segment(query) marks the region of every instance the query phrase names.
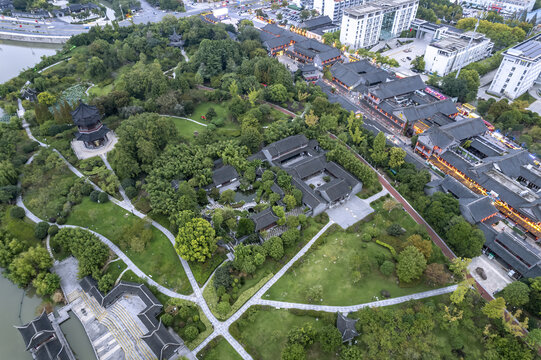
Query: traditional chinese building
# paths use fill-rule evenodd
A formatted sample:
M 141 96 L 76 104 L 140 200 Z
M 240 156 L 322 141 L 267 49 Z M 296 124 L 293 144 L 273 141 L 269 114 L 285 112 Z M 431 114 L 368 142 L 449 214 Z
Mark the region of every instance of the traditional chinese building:
M 110 130 L 101 121 L 102 116 L 97 108 L 86 104 L 81 101 L 76 109 L 71 113 L 74 124 L 79 128 L 75 135 L 77 140 L 84 142 L 85 147 L 91 149 L 96 149 L 106 144 L 108 140 L 107 134 Z

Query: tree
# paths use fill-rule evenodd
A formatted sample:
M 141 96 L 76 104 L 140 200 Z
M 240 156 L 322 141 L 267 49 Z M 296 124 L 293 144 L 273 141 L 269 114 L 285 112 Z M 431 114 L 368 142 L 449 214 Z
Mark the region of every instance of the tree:
M 343 345 L 341 350 L 340 353 L 340 359 L 343 360 L 361 360 L 363 355 L 359 347 L 355 346 L 347 346 Z
M 234 202 L 234 199 L 236 194 L 234 190 L 228 189 L 227 189 L 220 194 L 220 203 L 225 204 L 230 204 Z
M 450 269 L 453 273 L 458 279 L 462 279 L 465 278 L 468 273 L 468 267 L 470 264 L 472 260 L 468 258 L 465 258 L 457 257 L 452 260 L 450 265 L 449 266 Z
M 323 350 L 330 353 L 335 351 L 339 348 L 342 343 L 342 337 L 340 332 L 336 326 L 328 325 L 323 327 L 323 328 L 319 330 L 318 335 L 319 342 Z
M 410 282 L 419 278 L 423 273 L 427 266 L 425 257 L 415 246 L 408 246 L 399 254 L 398 259 L 397 274 L 401 282 Z
M 306 354 L 305 350 L 303 346 L 299 344 L 289 344 L 282 350 L 281 359 L 284 360 L 305 360 L 306 358 Z
M 479 74 L 476 70 L 470 69 L 462 69 L 458 77 L 460 79 L 466 82 L 466 86 L 468 90 L 467 94 L 462 98 L 466 101 L 471 101 L 477 98 L 477 94 L 480 84 L 480 79 Z
M 284 196 L 283 201 L 286 206 L 287 210 L 289 211 L 296 207 L 297 202 L 294 196 L 290 194 Z
M 16 256 L 8 268 L 8 278 L 18 285 L 25 286 L 29 284 L 39 273 L 47 271 L 52 265 L 52 261 L 46 249 L 42 247 L 32 247 Z
M 101 292 L 105 293 L 109 292 L 112 288 L 114 284 L 115 280 L 111 274 L 107 273 L 106 273 L 99 279 L 98 284 L 98 288 Z
M 299 239 L 300 237 L 300 233 L 298 229 L 294 228 L 286 230 L 283 234 L 282 232 L 281 238 L 283 241 L 283 245 L 286 247 L 290 247 L 296 243 Z
M 446 234 L 447 242 L 457 255 L 458 256 L 463 256 L 471 258 L 480 255 L 483 244 L 484 246 L 485 240 L 484 233 L 479 229 L 471 225 L 462 218 L 462 219 L 450 227 Z
M 23 208 L 19 207 L 15 207 L 10 210 L 10 216 L 13 218 L 19 219 L 23 219 L 25 216 L 25 212 Z
M 212 254 L 216 249 L 215 231 L 207 220 L 199 218 L 195 218 L 180 228 L 175 241 L 175 248 L 180 256 L 190 261 L 196 261 L 203 262 L 208 258 L 210 258 Z
M 392 147 L 389 152 L 389 167 L 393 169 L 397 169 L 406 161 L 404 161 L 406 154 L 406 153 L 403 149 L 396 147 Z
M 395 265 L 392 261 L 386 260 L 381 264 L 380 268 L 380 272 L 384 275 L 387 276 L 391 276 L 393 273 L 395 269 Z
M 387 160 L 388 154 L 385 150 L 386 140 L 385 134 L 383 132 L 379 132 L 377 136 L 376 136 L 374 140 L 372 149 L 370 150 L 371 154 L 371 156 L 374 162 L 379 165 L 383 165 L 386 161 Z
M 217 269 L 213 278 L 213 286 L 217 289 L 221 286 L 222 286 L 226 289 L 230 288 L 230 287 L 232 283 L 232 278 L 230 273 L 231 267 L 230 263 L 227 263 Z
M 49 224 L 46 222 L 41 222 L 37 224 L 35 230 L 35 234 L 36 238 L 41 240 L 45 238 L 47 235 L 49 227 Z
M 56 103 L 56 96 L 47 91 L 42 91 L 44 92 L 39 93 L 37 97 L 39 103 L 47 106 L 48 108 Z
M 290 330 L 287 337 L 288 339 L 288 343 L 293 344 L 299 344 L 305 347 L 309 345 L 313 344 L 317 337 L 317 333 L 310 323 L 307 323 L 302 326 L 298 328 Z
M 454 292 L 450 295 L 450 301 L 457 305 L 461 303 L 464 300 L 465 296 L 471 288 L 471 287 L 475 282 L 476 281 L 472 278 L 466 278 L 466 279 L 460 282 Z
M 288 94 L 287 89 L 284 85 L 280 84 L 275 84 L 270 86 L 268 90 L 269 98 L 272 102 L 280 104 L 285 103 L 288 99 Z
M 407 240 L 408 244 L 415 246 L 424 255 L 426 260 L 428 261 L 432 253 L 432 242 L 429 240 L 423 240 L 421 236 L 417 234 L 415 234 L 410 236 Z
M 393 210 L 400 207 L 400 204 L 393 198 L 388 198 L 390 199 L 386 199 L 383 204 L 383 209 L 390 213 Z
M 109 200 L 108 194 L 104 192 L 100 192 L 98 195 L 98 202 L 101 203 L 107 203 Z
M 519 281 L 515 281 L 507 285 L 503 290 L 502 295 L 506 302 L 512 306 L 519 307 L 528 303 L 529 301 L 530 289 L 527 284 Z
M 362 130 L 363 120 L 361 116 L 357 117 L 353 111 L 351 111 L 347 119 L 347 128 L 350 135 L 353 141 L 356 145 L 359 145 L 364 138 L 364 136 Z
M 228 301 L 221 301 L 217 304 L 216 308 L 217 312 L 221 315 L 225 317 L 230 311 L 231 309 L 231 307 Z
M 142 253 L 151 240 L 153 235 L 152 232 L 151 222 L 140 219 L 137 219 L 134 224 L 127 225 L 123 227 L 121 236 L 120 243 L 121 248 L 131 250 L 137 253 Z
M 49 295 L 53 294 L 60 285 L 60 277 L 56 274 L 48 272 L 42 272 L 32 281 L 32 285 L 36 288 L 36 293 L 39 295 Z
M 441 85 L 441 87 L 444 93 L 452 97 L 458 97 L 460 101 L 466 101 L 466 99 L 468 92 L 467 82 L 463 79 L 448 75 L 443 78 Z
M 425 278 L 427 283 L 432 286 L 439 286 L 447 284 L 450 280 L 450 277 L 443 264 L 435 263 L 431 263 L 433 264 L 429 264 L 425 270 Z
M 426 64 L 424 58 L 425 57 L 421 55 L 419 56 L 418 56 L 414 59 L 411 61 L 411 65 L 412 65 L 414 69 L 418 70 L 419 72 L 423 72 L 425 69 Z
M 313 110 L 310 110 L 310 112 L 304 116 L 305 123 L 310 127 L 317 125 L 319 118 L 317 115 L 315 115 Z
M 184 330 L 184 334 L 183 338 L 187 341 L 191 341 L 195 339 L 199 334 L 199 331 L 197 327 L 193 325 L 188 325 Z
M 268 255 L 272 257 L 273 259 L 277 261 L 281 259 L 283 257 L 284 253 L 283 242 L 281 238 L 279 237 L 271 237 L 271 238 L 265 241 L 263 245 Z
M 505 310 L 506 304 L 505 300 L 506 299 L 499 297 L 485 304 L 486 305 L 482 308 L 482 312 L 488 317 L 492 319 L 496 319 L 503 318 Z
M 11 161 L 7 160 L 4 160 L 0 162 L 0 187 L 4 187 L 10 185 L 14 185 L 17 183 L 18 173 L 15 167 Z
M 310 18 L 310 11 L 306 9 L 305 9 L 300 12 L 300 19 L 304 21 L 304 20 L 308 19 L 309 16 Z

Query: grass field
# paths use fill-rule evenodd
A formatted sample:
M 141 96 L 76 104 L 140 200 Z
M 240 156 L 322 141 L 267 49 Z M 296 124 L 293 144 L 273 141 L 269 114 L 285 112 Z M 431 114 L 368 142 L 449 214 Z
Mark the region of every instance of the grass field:
M 201 360 L 241 360 L 242 358 L 228 342 L 224 338 L 220 336 L 211 341 L 205 348 L 198 353 L 197 358 Z
M 113 84 L 110 84 L 103 87 L 97 85 L 93 87 L 89 90 L 89 95 L 90 95 L 94 97 L 103 96 L 109 94 L 113 89 Z
M 195 278 L 199 285 L 202 286 L 208 279 L 212 273 L 227 257 L 223 248 L 219 247 L 212 257 L 203 263 L 199 262 L 189 262 L 190 267 Z
M 139 253 L 129 250 L 124 251 L 129 258 L 144 272 L 158 283 L 182 294 L 190 294 L 192 290 L 175 250 L 165 235 L 153 227 L 153 235 L 152 239 L 144 251 Z M 100 204 L 92 202 L 89 198 L 85 198 L 82 203 L 74 207 L 67 220 L 68 224 L 86 227 L 103 235 L 118 245 L 120 237 L 126 228 L 132 226 L 138 218 L 113 203 Z
M 122 272 L 123 271 L 127 268 L 127 265 L 120 259 L 118 259 L 108 264 L 103 273 L 107 273 L 111 275 L 114 281 L 116 281 Z
M 395 209 L 391 213 L 381 210 L 381 201 L 375 204 L 376 214 L 372 220 L 359 223 L 353 231 L 337 230 L 321 237 L 307 254 L 301 259 L 264 295 L 264 299 L 268 299 L 303 303 L 307 301 L 306 294 L 307 289 L 319 284 L 323 287 L 322 300 L 317 304 L 332 305 L 354 305 L 374 301 L 377 297 L 381 299 L 381 290 L 387 290 L 393 298 L 432 289 L 420 281 L 403 287 L 394 275 L 387 277 L 377 270 L 377 264 L 373 264 L 373 270 L 355 283 L 354 279 L 352 265 L 356 258 L 371 260 L 379 256 L 391 260 L 392 256 L 389 250 L 373 242 L 366 243 L 361 241 L 361 235 L 367 227 L 375 225 L 381 228 L 382 232 L 378 239 L 393 245 L 397 251 L 401 250 L 407 238 L 416 227 L 416 223 L 401 209 Z M 395 238 L 386 234 L 385 229 L 393 222 L 398 222 L 407 230 L 405 234 Z
M 188 120 L 176 118 L 171 117 L 180 136 L 187 140 L 192 140 L 194 137 L 194 132 L 199 132 L 204 131 L 205 127 L 196 123 L 192 122 Z
M 16 239 L 19 241 L 24 241 L 30 246 L 37 245 L 40 241 L 35 236 L 35 224 L 31 220 L 27 218 L 21 219 L 16 219 L 10 216 L 10 211 L 14 206 L 8 206 L 5 211 L 5 213 L 1 221 L 1 227 L 4 229 Z
M 232 325 L 230 330 L 232 334 L 245 348 L 255 359 L 268 360 L 275 360 L 281 358 L 281 353 L 287 342 L 287 336 L 289 331 L 310 323 L 314 329 L 318 330 L 324 326 L 330 324 L 335 325 L 336 314 L 327 313 L 317 313 L 312 316 L 299 311 L 300 315 L 295 315 L 291 311 L 256 307 L 250 309 L 236 322 Z M 339 358 L 334 354 L 326 353 L 321 350 L 318 344 L 314 344 L 307 347 L 307 360 L 317 360 L 322 359 L 329 360 Z M 249 313 L 255 310 L 252 314 Z

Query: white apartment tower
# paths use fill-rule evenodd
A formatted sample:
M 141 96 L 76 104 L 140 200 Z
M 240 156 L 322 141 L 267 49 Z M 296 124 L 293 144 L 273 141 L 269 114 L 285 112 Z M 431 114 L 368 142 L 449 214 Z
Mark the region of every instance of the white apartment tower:
M 503 54 L 503 59 L 493 80 L 489 89 L 489 92 L 506 96 L 511 99 L 514 99 L 530 89 L 541 73 L 541 34 L 540 34 L 517 45 L 507 50 Z
M 365 4 L 361 6 L 357 6 L 344 10 L 344 14 L 342 19 L 340 41 L 356 49 L 369 47 L 377 44 L 380 39 L 385 40 L 398 36 L 401 32 L 410 28 L 412 22 L 415 18 L 419 1 L 417 0 L 376 0 Z
M 470 32 L 460 33 L 448 30 L 440 35 L 440 39 L 428 45 L 426 49 L 424 57 L 425 63 L 425 70 L 432 73 L 438 72 L 437 75 L 444 76 L 465 66 L 473 62 L 478 61 L 490 55 L 494 44 L 482 34 Z

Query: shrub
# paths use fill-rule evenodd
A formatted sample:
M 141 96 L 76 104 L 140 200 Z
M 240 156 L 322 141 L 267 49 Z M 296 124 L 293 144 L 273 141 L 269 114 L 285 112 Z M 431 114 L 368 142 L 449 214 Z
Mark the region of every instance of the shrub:
M 109 201 L 109 199 L 107 193 L 103 192 L 100 192 L 98 196 L 98 202 L 101 203 L 105 203 Z
M 98 198 L 100 193 L 98 190 L 95 190 L 90 193 L 90 200 L 94 202 L 98 202 Z
M 187 326 L 184 331 L 184 339 L 188 341 L 192 341 L 193 340 L 198 336 L 199 332 L 198 328 L 192 325 L 188 326 Z
M 361 240 L 365 242 L 370 242 L 372 240 L 372 236 L 371 235 L 367 233 L 363 233 L 361 236 Z
M 393 236 L 399 236 L 403 233 L 403 229 L 399 224 L 395 223 L 391 225 L 386 229 L 387 234 Z
M 57 218 L 56 221 L 57 224 L 61 225 L 65 224 L 66 220 L 66 218 L 61 216 Z
M 25 216 L 25 212 L 23 208 L 19 207 L 15 207 L 10 210 L 10 216 L 13 218 L 19 219 L 23 219 Z
M 125 188 L 125 190 L 126 196 L 130 199 L 132 199 L 138 195 L 138 192 L 136 188 L 132 186 Z
M 135 187 L 135 181 L 133 179 L 129 178 L 126 178 L 121 181 L 121 185 L 125 190 L 130 187 Z
M 387 260 L 383 262 L 383 263 L 380 267 L 380 271 L 383 275 L 388 276 L 392 275 L 395 269 L 395 264 L 391 261 Z
M 59 229 L 57 225 L 53 225 L 48 228 L 48 235 L 52 237 L 56 235 L 58 233 Z
M 390 245 L 379 240 L 376 240 L 376 242 L 377 244 L 382 246 L 388 249 L 390 249 L 389 250 L 393 256 L 393 257 L 396 256 L 396 252 L 394 248 Z
M 45 238 L 47 235 L 49 227 L 49 224 L 46 222 L 39 222 L 36 227 L 35 230 L 35 236 L 36 238 L 41 240 Z

